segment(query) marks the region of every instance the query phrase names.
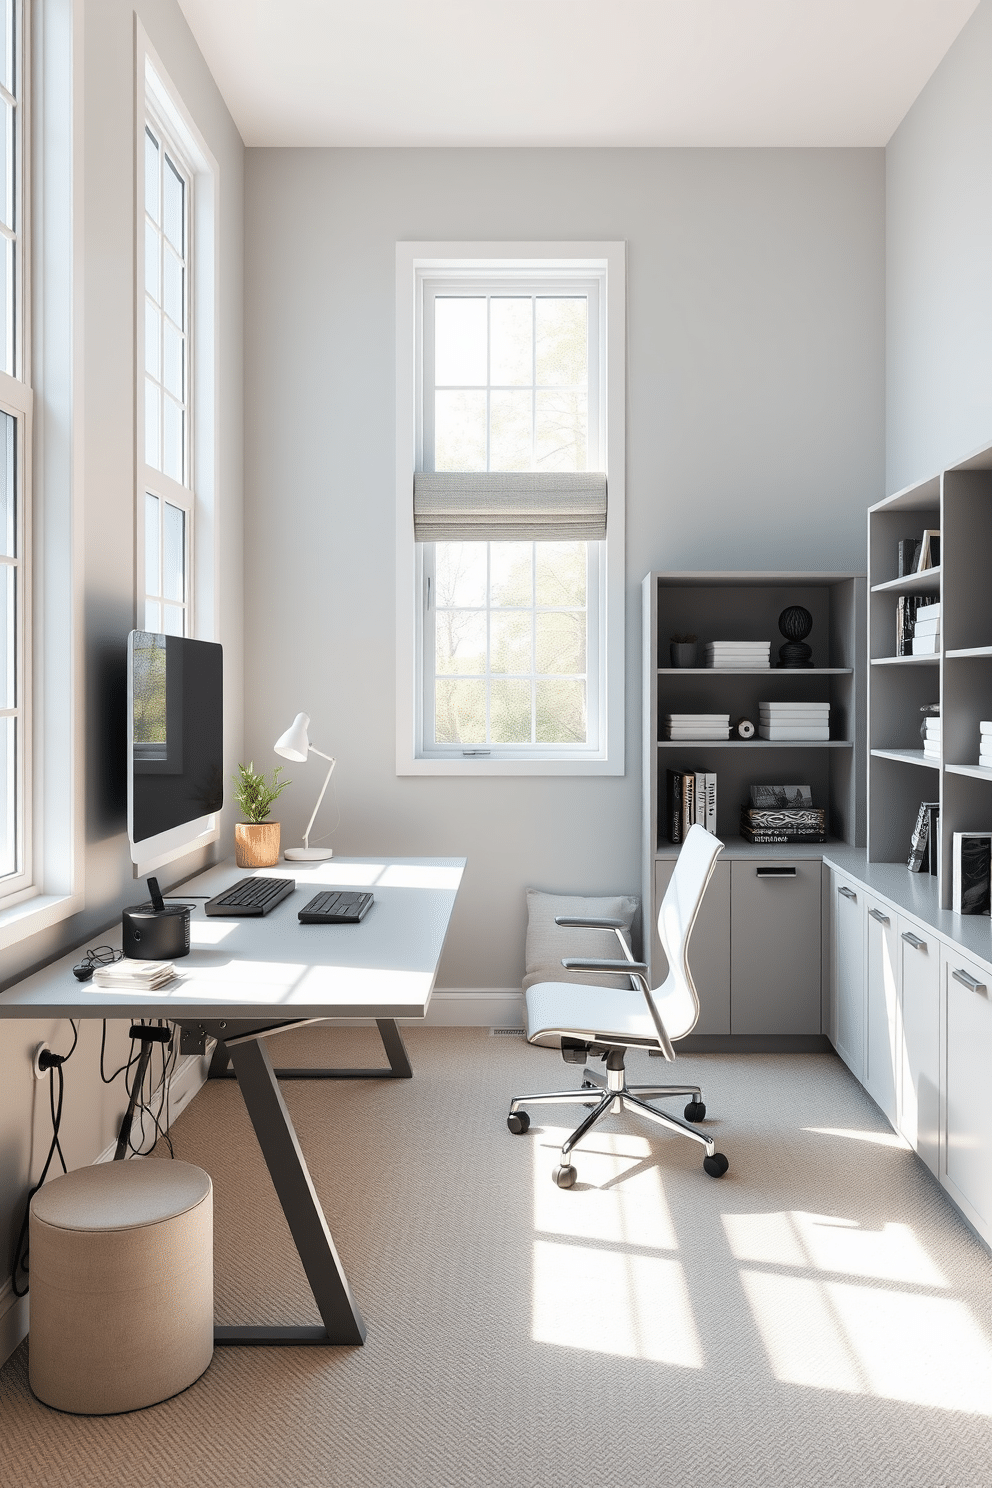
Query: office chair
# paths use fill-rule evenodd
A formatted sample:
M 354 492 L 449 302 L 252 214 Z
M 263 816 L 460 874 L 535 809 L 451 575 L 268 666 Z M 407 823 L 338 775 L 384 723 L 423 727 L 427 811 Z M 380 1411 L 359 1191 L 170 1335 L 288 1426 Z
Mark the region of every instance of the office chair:
M 697 824 L 687 834 L 659 912 L 658 933 L 669 962 L 669 974 L 663 985 L 653 992 L 646 979 L 647 964 L 635 961 L 621 933 L 621 920 L 557 916 L 559 926 L 614 929 L 623 952 L 623 960 L 564 958 L 561 963 L 569 970 L 593 973 L 626 972 L 638 986 L 625 989 L 561 982 L 534 983 L 526 992 L 529 1043 L 560 1047 L 565 1062 L 582 1064 L 590 1054 L 605 1059 L 606 1073 L 585 1066 L 581 1090 L 513 1098 L 506 1124 L 513 1134 L 522 1135 L 530 1128 L 530 1117 L 522 1107 L 537 1104 L 580 1104 L 594 1107 L 562 1146 L 560 1162 L 552 1176 L 560 1188 L 571 1188 L 578 1174 L 568 1158 L 576 1146 L 602 1117 L 627 1110 L 702 1144 L 706 1150 L 703 1166 L 708 1175 L 721 1178 L 730 1165 L 711 1139 L 689 1124 L 704 1121 L 706 1110 L 700 1087 L 691 1085 L 628 1086 L 624 1061 L 627 1048 L 657 1050 L 669 1061 L 676 1059 L 672 1042 L 686 1036 L 696 1024 L 700 1009 L 687 958 L 687 947 L 697 914 L 723 844 Z M 648 1101 L 689 1095 L 684 1120 L 654 1108 Z M 595 1089 L 604 1092 L 598 1100 L 589 1096 Z

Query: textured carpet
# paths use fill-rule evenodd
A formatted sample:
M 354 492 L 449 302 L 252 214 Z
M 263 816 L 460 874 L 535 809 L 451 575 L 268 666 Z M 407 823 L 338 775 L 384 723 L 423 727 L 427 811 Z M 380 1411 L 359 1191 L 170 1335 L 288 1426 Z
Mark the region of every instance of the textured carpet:
M 577 1155 L 578 1186 L 563 1193 L 550 1180 L 567 1113 L 543 1109 L 526 1137 L 509 1135 L 504 1120 L 511 1095 L 577 1085 L 579 1072 L 552 1053 L 478 1030 L 416 1030 L 406 1035 L 416 1074 L 412 1082 L 288 1083 L 283 1090 L 370 1336 L 364 1349 L 220 1349 L 205 1376 L 181 1397 L 128 1417 L 64 1417 L 34 1402 L 27 1385 L 25 1344 L 0 1373 L 0 1482 L 7 1488 L 107 1485 L 409 1485 L 413 1488 L 553 1488 L 865 1484 L 984 1488 L 992 1481 L 992 1263 L 915 1158 L 893 1137 L 869 1099 L 833 1056 L 690 1056 L 679 1061 L 678 1077 L 703 1083 L 718 1145 L 732 1161 L 724 1180 L 705 1177 L 698 1146 L 613 1119 Z M 220 1321 L 318 1321 L 234 1082 L 209 1084 L 174 1126 L 177 1155 L 206 1167 L 216 1183 L 216 1311 Z M 369 1031 L 315 1028 L 272 1042 L 277 1063 L 354 1063 L 378 1057 Z M 643 1080 L 659 1078 L 662 1065 L 641 1057 L 631 1065 Z

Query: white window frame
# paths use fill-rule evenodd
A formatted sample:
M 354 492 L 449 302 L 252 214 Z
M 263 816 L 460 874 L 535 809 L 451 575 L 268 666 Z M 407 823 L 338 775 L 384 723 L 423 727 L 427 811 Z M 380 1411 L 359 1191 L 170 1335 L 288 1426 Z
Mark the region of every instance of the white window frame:
M 145 568 L 145 492 L 184 510 L 186 553 L 185 635 L 208 640 L 219 640 L 219 588 L 216 526 L 218 482 L 216 436 L 218 411 L 216 377 L 218 356 L 217 207 L 219 184 L 217 164 L 140 24 L 136 19 L 135 194 L 135 438 L 136 458 L 134 575 L 136 628 L 144 628 Z M 181 168 L 187 182 L 187 265 L 186 402 L 187 420 L 183 483 L 145 463 L 145 361 L 144 268 L 145 135 L 146 121 Z
M 622 775 L 624 771 L 624 695 L 625 321 L 626 246 L 623 242 L 569 243 L 406 243 L 397 243 L 396 445 L 397 711 L 396 766 L 397 775 Z M 598 612 L 598 625 L 590 626 L 590 717 L 595 706 L 594 738 L 585 746 L 563 745 L 493 746 L 488 754 L 466 755 L 461 749 L 425 745 L 427 671 L 424 621 L 427 591 L 424 546 L 413 539 L 412 473 L 424 465 L 422 358 L 425 286 L 468 289 L 473 281 L 490 286 L 504 280 L 532 293 L 535 284 L 551 294 L 567 279 L 577 284 L 595 279 L 599 284 L 598 349 L 605 393 L 598 409 L 599 468 L 606 470 L 608 489 L 607 539 L 603 544 L 590 544 L 592 579 L 586 599 Z

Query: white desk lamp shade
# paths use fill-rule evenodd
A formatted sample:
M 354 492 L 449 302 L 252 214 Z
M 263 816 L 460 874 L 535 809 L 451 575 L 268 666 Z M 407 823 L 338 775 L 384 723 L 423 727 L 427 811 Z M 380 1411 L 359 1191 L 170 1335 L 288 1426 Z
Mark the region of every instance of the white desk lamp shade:
M 284 853 L 284 859 L 291 861 L 321 861 L 329 859 L 334 855 L 331 848 L 309 848 L 309 834 L 321 803 L 336 762 L 333 758 L 316 749 L 309 741 L 310 716 L 302 712 L 297 714 L 291 726 L 279 737 L 274 746 L 275 752 L 286 759 L 299 763 L 306 761 L 312 752 L 329 761 L 329 768 L 306 830 L 301 848 L 287 848 Z

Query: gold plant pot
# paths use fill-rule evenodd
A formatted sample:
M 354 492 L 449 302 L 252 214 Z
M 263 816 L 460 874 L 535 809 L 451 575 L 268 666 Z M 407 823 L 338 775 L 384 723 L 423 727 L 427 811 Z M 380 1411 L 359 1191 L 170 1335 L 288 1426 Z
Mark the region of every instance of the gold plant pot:
M 280 822 L 264 822 L 260 823 L 235 823 L 235 846 L 237 866 L 243 868 L 257 868 L 273 866 L 279 860 L 280 844 Z

